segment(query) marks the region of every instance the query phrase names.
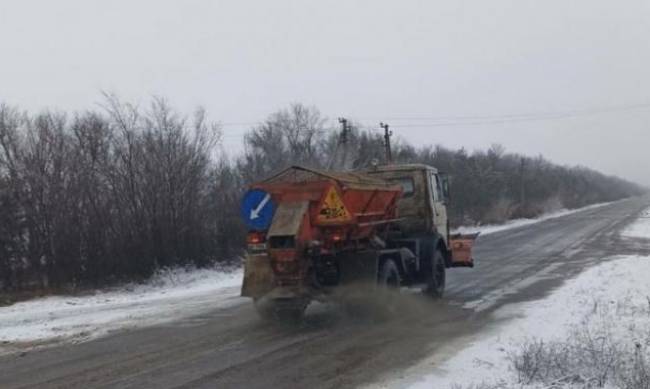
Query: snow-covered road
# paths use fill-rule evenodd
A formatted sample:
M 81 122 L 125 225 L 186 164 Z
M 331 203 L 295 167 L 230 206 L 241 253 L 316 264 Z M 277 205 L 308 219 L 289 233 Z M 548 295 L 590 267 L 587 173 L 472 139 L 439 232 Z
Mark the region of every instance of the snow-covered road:
M 548 220 L 554 219 L 573 214 L 605 206 L 612 203 L 599 203 L 576 209 L 569 210 L 567 209 L 563 209 L 552 212 L 546 213 L 536 218 L 532 218 L 528 219 L 524 218 L 510 220 L 502 224 L 490 224 L 478 226 L 466 226 L 460 227 L 453 231 L 455 233 L 459 233 L 466 234 L 478 232 L 482 235 L 486 235 L 502 231 L 538 223 Z
M 234 275 L 231 286 L 217 285 L 213 302 L 201 303 L 203 294 L 182 297 L 168 312 L 196 302 L 200 306 L 185 311 L 190 317 L 170 316 L 172 322 L 125 331 L 119 325 L 111 335 L 89 341 L 31 351 L 28 346 L 16 345 L 21 355 L 0 356 L 0 388 L 44 387 L 137 387 L 176 388 L 180 387 L 229 388 L 307 387 L 316 389 L 370 386 L 374 388 L 395 380 L 395 389 L 421 383 L 429 387 L 446 389 L 444 385 L 431 384 L 430 378 L 443 379 L 451 373 L 464 374 L 452 362 L 470 347 L 506 347 L 511 343 L 501 328 L 533 314 L 522 301 L 537 301 L 538 305 L 559 303 L 545 300 L 558 288 L 610 257 L 640 253 L 650 256 L 646 240 L 630 238 L 620 239 L 619 235 L 650 202 L 646 197 L 628 200 L 485 236 L 476 245 L 477 266 L 473 269 L 454 269 L 449 272 L 447 295 L 443 301 L 432 301 L 421 296 L 405 296 L 403 314 L 385 321 L 325 304 L 311 306 L 300 326 L 271 325 L 260 320 L 249 301 L 236 297 L 239 277 Z M 478 365 L 493 363 L 492 376 L 499 376 L 499 360 L 475 359 L 471 352 L 464 363 L 472 370 L 485 368 Z M 647 313 L 635 300 L 614 305 Z M 486 343 L 500 332 L 502 342 L 495 346 Z M 479 298 L 484 309 L 465 307 Z M 549 309 L 539 320 L 552 320 L 554 309 Z M 159 303 L 142 299 L 145 309 Z M 198 314 L 194 311 L 206 306 L 212 311 Z M 634 267 L 635 276 L 644 277 L 639 267 Z M 500 357 L 504 353 L 497 349 L 492 353 Z M 214 305 L 223 304 L 231 306 L 214 309 Z M 614 272 L 616 277 L 626 277 L 625 273 Z M 571 298 L 589 298 L 585 293 Z M 573 302 L 565 302 L 570 313 Z M 591 282 L 600 282 L 596 274 Z
M 650 208 L 642 212 L 638 219 L 622 231 L 621 236 L 632 238 L 637 238 L 650 239 Z
M 227 271 L 212 269 L 189 270 L 178 269 L 171 271 L 161 272 L 145 285 L 130 285 L 111 291 L 99 291 L 92 295 L 78 296 L 56 296 L 32 300 L 7 307 L 0 307 L 0 354 L 24 349 L 28 344 L 41 345 L 68 341 L 75 342 L 84 341 L 102 336 L 117 330 L 139 328 L 175 320 L 246 301 L 238 296 L 242 277 L 241 270 Z M 575 210 L 564 210 L 544 215 L 536 219 L 526 219 L 514 220 L 502 225 L 489 225 L 477 227 L 461 227 L 458 232 L 480 232 L 484 235 L 541 222 L 603 206 L 608 204 L 598 204 Z
M 650 256 L 630 255 L 599 259 L 603 262 L 588 269 L 541 300 L 504 306 L 493 313 L 494 325 L 487 330 L 457 341 L 456 346 L 461 350 L 442 362 L 439 355 L 432 356 L 400 374 L 400 378 L 370 386 L 389 388 L 406 386 L 412 389 L 451 388 L 509 388 L 528 389 L 547 388 L 547 384 L 534 383 L 524 384 L 514 370 L 512 359 L 527 342 L 567 342 L 580 331 L 593 334 L 606 332 L 611 337 L 608 341 L 617 346 L 624 355 L 633 356 L 637 352 L 643 352 L 646 358 L 650 357 L 647 343 L 650 339 Z M 650 239 L 650 208 L 640 214 L 638 219 L 620 233 L 625 237 Z M 553 386 L 568 389 L 585 387 L 582 383 Z M 606 388 L 618 388 L 613 382 L 608 382 Z

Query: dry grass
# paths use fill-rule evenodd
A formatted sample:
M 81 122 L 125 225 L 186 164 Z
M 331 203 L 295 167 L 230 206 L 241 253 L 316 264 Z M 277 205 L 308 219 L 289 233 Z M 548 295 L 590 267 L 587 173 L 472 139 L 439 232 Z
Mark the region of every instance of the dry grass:
M 650 340 L 650 333 L 637 332 L 633 338 L 621 338 L 621 332 L 615 327 L 620 325 L 612 315 L 596 315 L 572 330 L 564 341 L 547 341 L 532 339 L 523 343 L 519 348 L 510 354 L 511 366 L 517 377 L 517 383 L 525 385 L 537 384 L 542 388 L 578 388 L 582 389 L 611 387 L 625 389 L 650 389 L 650 365 L 648 360 Z
M 573 328 L 564 339 L 548 340 L 530 338 L 513 349 L 508 356 L 512 376 L 504 378 L 502 382 L 489 384 L 483 383 L 466 387 L 456 386 L 451 389 L 592 389 L 596 388 L 617 389 L 650 389 L 650 328 L 646 325 L 648 321 L 633 322 L 624 320 L 626 317 L 645 318 L 650 316 L 650 298 L 647 307 L 632 303 L 629 297 L 615 303 L 611 302 L 594 301 L 592 312 L 578 325 Z

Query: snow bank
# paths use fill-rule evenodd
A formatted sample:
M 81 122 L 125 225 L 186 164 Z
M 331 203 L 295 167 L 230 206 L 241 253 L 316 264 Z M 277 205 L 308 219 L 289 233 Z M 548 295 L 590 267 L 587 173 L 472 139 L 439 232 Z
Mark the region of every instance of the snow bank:
M 117 290 L 98 292 L 92 295 L 74 297 L 56 296 L 28 301 L 0 308 L 0 352 L 6 352 L 16 344 L 39 344 L 67 340 L 85 340 L 101 336 L 118 329 L 139 327 L 171 321 L 180 318 L 235 304 L 239 301 L 239 287 L 242 277 L 241 270 L 227 271 L 216 269 L 177 269 L 158 272 L 147 284 L 130 284 Z
M 487 235 L 501 231 L 517 228 L 568 215 L 600 207 L 611 204 L 611 202 L 606 203 L 600 203 L 572 210 L 566 210 L 566 209 L 541 215 L 540 217 L 531 219 L 516 219 L 510 220 L 503 224 L 493 225 L 471 226 L 462 226 L 452 232 L 454 233 L 461 233 L 465 234 L 479 232 L 483 235 Z
M 612 328 L 615 342 L 633 347 L 636 340 L 646 337 L 650 324 L 650 276 L 650 257 L 630 256 L 618 257 L 587 270 L 543 300 L 506 306 L 495 313 L 496 319 L 508 319 L 507 324 L 494 328 L 487 333 L 465 341 L 470 343 L 450 359 L 436 367 L 436 373 L 424 377 L 409 387 L 413 389 L 450 388 L 456 385 L 468 387 L 485 383 L 489 387 L 500 385 L 499 387 L 535 388 L 534 384 L 529 386 L 518 384 L 510 366 L 508 356 L 525 342 L 533 338 L 548 341 L 565 339 L 578 326 L 598 321 L 616 323 Z
M 642 212 L 641 216 L 633 223 L 626 227 L 621 234 L 622 236 L 634 238 L 643 238 L 650 239 L 650 207 Z

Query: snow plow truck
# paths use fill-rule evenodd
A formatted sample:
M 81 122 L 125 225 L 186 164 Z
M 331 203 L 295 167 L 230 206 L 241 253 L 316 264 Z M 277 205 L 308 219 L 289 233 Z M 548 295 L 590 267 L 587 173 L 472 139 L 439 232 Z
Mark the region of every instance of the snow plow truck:
M 338 291 L 355 289 L 354 285 L 372 285 L 371 292 L 390 288 L 419 287 L 434 298 L 442 297 L 445 287 L 446 269 L 454 267 L 473 267 L 472 246 L 477 235 L 450 235 L 446 206 L 449 201 L 449 183 L 446 175 L 427 165 L 411 164 L 378 166 L 363 171 L 347 172 L 326 171 L 294 166 L 260 182 L 252 184 L 242 200 L 241 215 L 248 228 L 242 296 L 251 297 L 263 318 L 299 320 L 310 301 L 336 298 Z

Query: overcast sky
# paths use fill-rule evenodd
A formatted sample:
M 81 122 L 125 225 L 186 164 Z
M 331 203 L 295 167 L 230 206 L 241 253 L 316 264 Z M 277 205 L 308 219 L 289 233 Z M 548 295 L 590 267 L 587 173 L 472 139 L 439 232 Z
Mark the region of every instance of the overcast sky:
M 0 100 L 32 111 L 47 108 L 78 110 L 95 107 L 102 90 L 112 91 L 129 100 L 144 102 L 152 95 L 163 95 L 183 111 L 202 104 L 213 119 L 223 122 L 227 149 L 241 151 L 241 133 L 249 126 L 226 124 L 259 122 L 270 113 L 295 101 L 317 106 L 329 119 L 344 116 L 372 125 L 388 120 L 397 134 L 417 144 L 436 143 L 473 150 L 498 142 L 511 151 L 545 156 L 556 162 L 584 165 L 650 185 L 650 1 L 561 0 L 319 1 L 107 1 L 58 1 L 1 0 L 0 5 Z M 528 120 L 548 117 L 553 120 Z

